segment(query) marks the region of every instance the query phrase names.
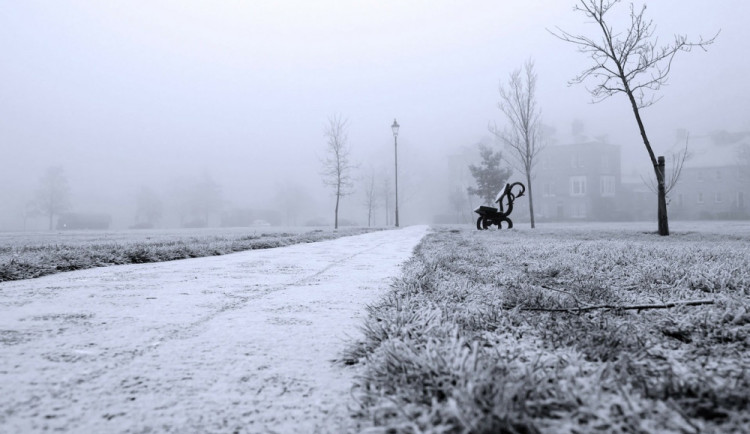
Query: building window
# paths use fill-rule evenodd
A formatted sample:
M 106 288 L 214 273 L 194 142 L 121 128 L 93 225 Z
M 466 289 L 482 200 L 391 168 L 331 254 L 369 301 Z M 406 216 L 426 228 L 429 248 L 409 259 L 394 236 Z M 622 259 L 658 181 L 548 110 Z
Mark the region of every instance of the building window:
M 723 200 L 722 193 L 720 192 L 716 192 L 714 197 L 714 201 L 717 203 L 721 203 Z
M 601 159 L 601 168 L 604 173 L 606 173 L 610 172 L 611 168 L 610 167 L 610 159 L 608 155 L 603 155 Z
M 722 178 L 722 174 L 720 170 L 717 170 L 716 173 L 716 178 L 717 180 L 721 180 Z
M 575 154 L 571 155 L 571 168 L 580 168 L 584 167 L 583 161 L 581 158 L 579 154 Z
M 574 176 L 570 178 L 570 196 L 582 196 L 586 195 L 586 176 Z
M 697 195 L 697 203 L 704 203 L 703 193 L 702 192 L 698 192 Z
M 600 176 L 600 192 L 601 196 L 615 196 L 615 176 Z
M 553 196 L 554 196 L 552 183 L 544 183 L 543 186 L 543 196 L 548 196 L 546 197 Z
M 697 181 L 702 182 L 704 181 L 703 171 L 698 171 L 697 174 Z

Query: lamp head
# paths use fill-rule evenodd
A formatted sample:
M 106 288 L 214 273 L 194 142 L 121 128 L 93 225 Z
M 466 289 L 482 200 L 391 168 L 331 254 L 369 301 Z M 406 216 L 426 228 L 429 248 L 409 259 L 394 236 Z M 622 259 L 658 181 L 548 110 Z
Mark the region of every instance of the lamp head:
M 398 134 L 399 129 L 400 125 L 397 122 L 395 118 L 394 121 L 391 127 L 393 132 L 394 136 L 397 136 Z

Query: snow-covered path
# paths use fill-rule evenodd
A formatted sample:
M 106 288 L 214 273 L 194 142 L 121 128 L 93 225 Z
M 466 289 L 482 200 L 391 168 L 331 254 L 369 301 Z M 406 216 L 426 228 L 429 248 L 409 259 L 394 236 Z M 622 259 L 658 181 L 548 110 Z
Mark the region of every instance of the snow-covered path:
M 195 433 L 200 432 L 301 433 L 346 431 L 349 390 L 355 369 L 330 363 L 339 356 L 347 337 L 356 335 L 365 304 L 377 300 L 427 230 L 424 225 L 397 230 L 383 231 L 311 244 L 164 263 L 110 267 L 66 273 L 31 280 L 0 283 L 0 433 L 21 433 L 59 430 L 78 433 L 145 432 Z

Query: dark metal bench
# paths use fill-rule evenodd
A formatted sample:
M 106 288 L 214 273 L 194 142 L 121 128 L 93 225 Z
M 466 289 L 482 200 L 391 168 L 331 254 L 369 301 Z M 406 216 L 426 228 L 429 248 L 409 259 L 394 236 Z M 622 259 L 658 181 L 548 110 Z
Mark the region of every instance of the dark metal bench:
M 512 184 L 506 184 L 496 198 L 495 202 L 498 203 L 499 208 L 484 206 L 480 206 L 473 211 L 480 215 L 477 221 L 477 230 L 486 230 L 492 225 L 496 225 L 500 230 L 502 227 L 502 223 L 505 222 L 508 229 L 513 228 L 513 221 L 508 217 L 512 212 L 515 199 L 524 195 L 525 191 L 525 187 L 521 182 L 516 182 Z M 514 187 L 519 187 L 520 190 L 517 194 L 513 192 Z

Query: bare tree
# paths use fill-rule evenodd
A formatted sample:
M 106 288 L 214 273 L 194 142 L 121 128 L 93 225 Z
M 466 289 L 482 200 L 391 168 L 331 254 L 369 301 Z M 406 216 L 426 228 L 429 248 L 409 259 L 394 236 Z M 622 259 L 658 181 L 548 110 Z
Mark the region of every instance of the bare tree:
M 663 157 L 657 158 L 648 139 L 640 111 L 656 102 L 654 95 L 667 81 L 675 55 L 680 51 L 689 52 L 695 47 L 704 49 L 715 41 L 718 34 L 707 40 L 700 38 L 698 42 L 690 42 L 685 35 L 676 35 L 671 43 L 662 46 L 658 46 L 658 38 L 654 37 L 655 27 L 652 21 L 645 18 L 646 5 L 637 10 L 631 2 L 630 9 L 630 25 L 623 31 L 615 31 L 604 16 L 622 0 L 580 0 L 574 10 L 582 13 L 596 24 L 601 32 L 600 38 L 593 38 L 583 35 L 575 35 L 558 28 L 552 34 L 562 40 L 576 45 L 579 51 L 589 56 L 593 64 L 570 82 L 580 84 L 590 79 L 596 82 L 594 87 L 588 89 L 596 103 L 618 93 L 623 93 L 628 97 L 640 134 L 653 166 L 658 188 L 658 230 L 660 235 L 669 235 L 669 229 L 666 202 L 666 188 Z
M 341 198 L 352 193 L 353 182 L 351 173 L 354 167 L 350 160 L 350 150 L 347 144 L 347 120 L 343 120 L 337 115 L 330 117 L 324 133 L 327 138 L 327 154 L 326 158 L 323 162 L 323 170 L 322 174 L 324 184 L 332 188 L 336 199 L 334 228 L 338 229 L 338 217 L 340 202 Z
M 501 85 L 499 90 L 501 99 L 498 106 L 505 116 L 508 123 L 507 127 L 501 130 L 496 125 L 490 126 L 490 131 L 508 148 L 509 152 L 517 166 L 525 175 L 529 205 L 531 229 L 535 227 L 534 210 L 533 205 L 532 172 L 537 160 L 538 154 L 545 148 L 541 135 L 541 112 L 537 105 L 535 94 L 537 77 L 532 59 L 525 63 L 523 70 L 520 68 L 514 71 L 510 75 L 507 88 Z
M 375 174 L 373 170 L 371 170 L 368 177 L 365 180 L 364 191 L 365 195 L 364 200 L 364 206 L 366 207 L 368 215 L 368 227 L 372 226 L 372 221 L 374 217 L 374 211 L 378 208 L 379 204 L 379 198 L 377 194 L 376 185 L 376 179 Z
M 49 220 L 49 230 L 53 230 L 53 218 L 70 209 L 70 193 L 67 179 L 61 166 L 48 167 L 44 174 L 40 179 L 40 185 L 36 193 L 34 204 L 39 214 L 48 216 Z
M 671 170 L 668 176 L 665 177 L 665 194 L 667 197 L 667 202 L 669 202 L 669 194 L 677 184 L 680 178 L 684 164 L 690 157 L 690 154 L 688 149 L 689 137 L 689 133 L 686 134 L 685 141 L 685 145 L 683 149 L 672 154 L 671 157 Z M 658 194 L 658 186 L 651 177 L 647 180 L 641 178 L 642 180 L 649 188 L 653 193 Z

